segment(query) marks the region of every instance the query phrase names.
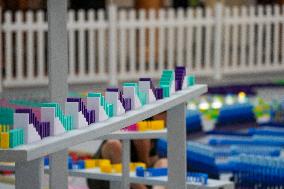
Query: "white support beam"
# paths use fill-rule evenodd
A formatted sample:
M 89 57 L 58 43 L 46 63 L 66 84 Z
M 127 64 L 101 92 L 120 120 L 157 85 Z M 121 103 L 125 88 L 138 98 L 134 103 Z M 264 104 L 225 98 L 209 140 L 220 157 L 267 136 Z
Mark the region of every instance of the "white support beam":
M 186 175 L 187 171 L 186 148 L 186 103 L 182 103 L 175 107 L 174 107 L 167 111 L 167 118 L 168 140 L 168 188 L 182 189 L 186 189 Z
M 42 188 L 44 172 L 44 168 L 42 158 L 27 162 L 20 162 L 16 163 L 15 168 L 15 175 L 16 179 L 15 186 L 16 184 L 16 189 L 29 189 L 27 188 L 34 189 L 40 189 Z
M 64 103 L 67 97 L 68 93 L 68 85 L 67 81 L 68 77 L 68 45 L 67 36 L 68 38 L 67 29 L 67 0 L 47 0 L 48 20 L 48 63 L 49 81 L 49 85 L 50 101 L 60 103 L 64 110 Z M 68 181 L 67 158 L 67 149 L 63 149 L 62 151 L 56 152 L 50 155 L 50 185 L 52 189 L 68 189 Z
M 68 85 L 67 81 L 68 75 L 68 43 L 67 38 L 68 40 L 67 27 L 67 0 L 47 0 L 48 20 L 48 62 L 49 84 L 50 100 L 59 103 L 63 106 L 68 93 Z
M 131 154 L 130 147 L 130 140 L 123 140 L 122 143 L 122 148 L 123 146 L 122 153 L 122 165 L 123 167 L 122 174 L 121 189 L 130 189 L 129 176 L 130 178 L 129 172 L 130 166 L 129 168 L 130 160 L 130 152 Z

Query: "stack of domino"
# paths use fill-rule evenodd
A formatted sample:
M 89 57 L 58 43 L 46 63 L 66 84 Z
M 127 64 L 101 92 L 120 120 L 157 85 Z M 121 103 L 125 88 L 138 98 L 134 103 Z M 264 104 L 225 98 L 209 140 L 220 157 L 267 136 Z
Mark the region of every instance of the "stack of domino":
M 16 105 L 20 107 L 21 110 L 22 109 L 28 107 L 32 107 L 32 110 L 35 114 L 38 120 L 40 120 L 43 122 L 49 122 L 50 126 L 50 136 L 53 136 L 61 134 L 73 129 L 73 121 L 71 116 L 65 116 L 59 104 L 55 103 L 39 103 L 24 101 L 13 101 L 11 102 L 12 104 L 10 105 Z M 15 108 L 18 109 L 20 109 L 19 108 Z
M 163 89 L 163 97 L 166 98 L 164 97 L 169 97 L 176 91 L 175 88 L 175 75 L 173 70 L 164 70 L 162 74 L 162 76 L 159 83 L 161 88 Z
M 3 124 L 9 125 L 13 125 L 13 117 L 14 109 L 9 107 L 5 107 L 7 106 L 4 107 L 0 107 L 0 123 Z
M 284 184 L 283 185 L 284 175 L 284 161 L 282 157 L 268 157 L 262 156 L 246 155 L 242 154 L 242 155 L 236 157 L 230 158 L 229 162 L 233 170 L 235 182 L 241 186 L 246 186 L 250 184 L 254 184 L 256 186 L 261 186 L 264 188 L 283 188 Z M 258 188 L 250 185 L 249 189 L 250 188 Z
M 15 128 L 23 128 L 25 135 L 25 143 L 29 143 L 40 140 L 48 136 L 53 136 L 62 134 L 73 129 L 78 129 L 89 125 L 96 122 L 102 122 L 114 116 L 119 116 L 130 110 L 136 110 L 143 106 L 164 98 L 170 97 L 175 92 L 183 89 L 187 86 L 192 86 L 195 82 L 194 76 L 190 76 L 186 77 L 186 71 L 184 67 L 178 67 L 174 70 L 167 70 L 163 71 L 161 78 L 159 82 L 159 87 L 155 88 L 151 79 L 149 78 L 140 78 L 139 83 L 124 83 L 123 86 L 122 91 L 117 88 L 108 88 L 105 97 L 100 93 L 89 93 L 84 103 L 82 98 L 67 98 L 65 109 L 66 115 L 63 112 L 59 104 L 55 103 L 35 103 L 22 101 L 14 102 L 14 105 L 18 105 L 26 107 L 32 107 L 37 110 L 36 115 L 32 109 L 17 110 L 14 116 Z

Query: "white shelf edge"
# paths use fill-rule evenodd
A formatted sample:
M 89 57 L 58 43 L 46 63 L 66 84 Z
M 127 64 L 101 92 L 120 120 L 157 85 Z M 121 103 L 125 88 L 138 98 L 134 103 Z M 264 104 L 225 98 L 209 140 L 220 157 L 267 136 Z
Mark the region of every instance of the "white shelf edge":
M 167 138 L 167 129 L 163 129 L 165 130 L 155 131 L 151 131 L 139 132 L 133 131 L 118 131 L 104 136 L 99 138 L 99 139 L 104 140 L 110 139 L 127 140 L 144 139 L 152 139 Z

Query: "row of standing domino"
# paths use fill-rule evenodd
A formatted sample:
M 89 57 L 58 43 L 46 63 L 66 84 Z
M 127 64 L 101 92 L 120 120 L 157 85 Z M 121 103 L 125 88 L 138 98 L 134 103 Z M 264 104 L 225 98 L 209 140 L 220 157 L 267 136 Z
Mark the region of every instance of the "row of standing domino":
M 141 78 L 138 83 L 124 83 L 122 89 L 116 88 L 108 88 L 103 97 L 102 93 L 98 93 L 90 92 L 86 98 L 75 98 L 71 97 L 67 98 L 65 105 L 65 111 L 61 109 L 60 105 L 56 103 L 38 103 L 23 101 L 1 101 L 1 109 L 0 113 L 8 114 L 7 119 L 12 119 L 11 124 L 11 129 L 7 131 L 0 131 L 0 148 L 4 149 L 11 148 L 24 144 L 28 144 L 39 141 L 46 137 L 60 135 L 72 130 L 87 127 L 91 124 L 104 121 L 112 117 L 122 115 L 128 111 L 135 110 L 147 104 L 152 103 L 157 100 L 170 97 L 172 95 L 176 92 L 184 89 L 195 84 L 195 77 L 191 75 L 186 76 L 186 67 L 176 67 L 176 70 L 164 70 L 157 88 L 155 86 L 150 78 Z M 5 120 L 6 124 L 9 121 Z

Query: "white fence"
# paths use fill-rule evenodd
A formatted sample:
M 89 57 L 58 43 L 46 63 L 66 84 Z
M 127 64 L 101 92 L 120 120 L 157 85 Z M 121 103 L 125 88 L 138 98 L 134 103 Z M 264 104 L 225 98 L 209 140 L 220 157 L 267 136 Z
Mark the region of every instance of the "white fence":
M 158 78 L 162 69 L 172 68 L 176 65 L 183 65 L 189 68 L 196 75 L 220 79 L 223 75 L 249 73 L 261 73 L 273 71 L 284 71 L 284 8 L 277 5 L 271 7 L 269 6 L 230 8 L 217 4 L 214 10 L 209 8 L 201 9 L 175 10 L 171 9 L 155 11 L 118 10 L 114 7 L 110 7 L 105 11 L 98 11 L 80 12 L 69 11 L 69 20 L 68 24 L 69 34 L 69 83 L 73 84 L 103 82 L 110 82 L 114 84 L 118 81 L 130 80 L 142 77 L 149 77 Z M 19 12 L 13 13 L 5 11 L 0 27 L 2 35 L 2 56 L 3 68 L 2 82 L 4 87 L 13 87 L 43 85 L 48 84 L 47 71 L 47 24 L 45 12 L 39 11 L 37 12 Z

